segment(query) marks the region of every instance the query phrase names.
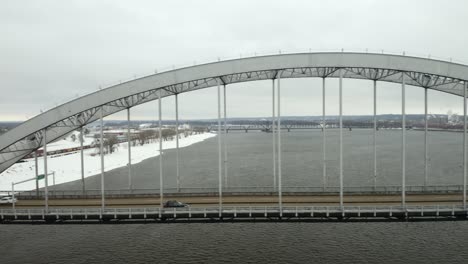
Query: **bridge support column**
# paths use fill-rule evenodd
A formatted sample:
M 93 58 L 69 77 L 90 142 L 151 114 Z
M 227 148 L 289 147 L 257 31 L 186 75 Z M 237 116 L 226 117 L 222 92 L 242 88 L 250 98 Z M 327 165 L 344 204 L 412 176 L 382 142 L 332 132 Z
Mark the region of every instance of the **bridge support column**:
M 327 184 L 326 161 L 326 116 L 325 118 L 326 111 L 326 107 L 325 102 L 326 104 L 325 97 L 326 93 L 325 86 L 325 77 L 323 77 L 322 80 L 322 130 L 323 134 L 322 135 L 322 144 L 323 150 L 322 148 L 323 156 L 322 162 L 323 176 L 323 189 L 325 192 Z
M 229 186 L 228 185 L 227 157 L 227 117 L 226 92 L 226 86 L 224 83 L 223 87 L 224 105 L 223 103 L 224 109 L 224 122 L 223 133 L 224 161 L 224 179 L 225 187 Z
M 428 182 L 428 90 L 426 87 L 424 90 L 424 122 L 425 120 L 424 129 L 424 189 L 426 190 Z
M 278 132 L 277 134 L 278 138 L 278 192 L 280 217 L 282 217 L 283 213 L 282 202 L 282 175 L 281 148 L 281 95 L 280 84 L 281 76 L 281 72 L 279 72 L 277 81 L 278 81 L 278 94 L 277 98 L 278 110 L 278 122 L 277 126 Z
M 128 184 L 130 192 L 131 193 L 133 189 L 132 170 L 131 148 L 131 138 L 130 125 L 131 127 L 130 120 L 130 108 L 131 107 L 127 108 L 127 134 L 128 152 Z
M 377 183 L 377 154 L 376 141 L 377 121 L 377 100 L 376 102 L 377 97 L 376 92 L 377 94 L 377 82 L 375 79 L 373 82 L 373 133 L 373 168 L 373 176 L 374 192 L 376 191 Z
M 176 133 L 176 168 L 177 186 L 177 192 L 180 192 L 180 179 L 179 160 L 179 123 L 178 104 L 178 94 L 175 94 L 175 104 L 176 124 L 176 129 L 175 127 Z
M 218 109 L 218 125 L 217 129 L 218 135 L 218 182 L 219 202 L 219 217 L 223 216 L 222 215 L 222 156 L 221 133 L 221 105 L 220 86 L 219 81 L 218 79 L 217 91 L 217 95 L 218 99 L 217 103 Z
M 402 152 L 401 156 L 402 168 L 402 207 L 406 208 L 406 122 L 405 103 L 405 95 L 406 97 L 405 88 L 405 73 L 402 72 Z
M 38 169 L 39 171 L 38 166 L 38 156 L 37 151 L 34 152 L 35 166 L 35 176 L 36 180 L 35 178 L 36 188 L 36 198 L 39 198 L 39 183 L 38 176 L 39 174 Z
M 12 204 L 12 208 L 14 212 L 15 216 L 16 214 L 16 208 L 15 195 L 14 184 L 15 186 L 14 182 L 11 183 L 12 189 L 11 187 L 12 192 L 11 190 Z
M 83 125 L 80 129 L 80 139 L 79 137 L 80 143 L 80 152 L 81 170 L 81 178 L 82 190 L 82 194 L 85 195 L 85 185 L 84 168 L 84 154 L 83 143 L 84 139 L 83 130 Z
M 464 111 L 463 128 L 463 206 L 465 210 L 467 209 L 467 205 L 466 201 L 467 197 L 467 142 L 466 138 L 467 130 L 467 96 L 468 82 L 465 81 L 464 85 L 463 100 L 464 108 L 463 106 Z
M 339 157 L 339 179 L 340 193 L 339 191 L 340 199 L 340 206 L 342 209 L 344 204 L 343 197 L 343 133 L 342 112 L 343 108 L 342 95 L 342 87 L 343 75 L 343 71 L 341 68 L 339 71 L 339 128 L 339 146 L 340 150 Z
M 104 210 L 105 206 L 105 196 L 104 177 L 104 156 L 103 143 L 104 139 L 103 134 L 103 105 L 100 110 L 100 148 L 101 168 L 101 209 Z
M 275 124 L 276 120 L 275 109 L 275 81 L 273 78 L 272 83 L 272 129 L 271 127 L 273 139 L 272 141 L 273 151 L 273 184 L 274 190 L 275 192 L 277 188 L 276 173 L 276 147 L 276 137 Z
M 44 128 L 43 131 L 43 141 L 44 139 L 43 146 L 43 152 L 44 162 L 45 188 L 44 187 L 45 195 L 45 212 L 48 213 L 48 176 L 47 157 L 47 128 Z
M 162 101 L 161 95 L 161 91 L 163 90 L 159 90 L 158 95 L 158 122 L 159 142 L 159 175 L 160 195 L 160 207 L 162 210 L 164 201 L 163 182 L 163 170 L 162 166 L 163 166 L 162 158 L 163 154 L 162 147 L 162 104 L 161 99 Z

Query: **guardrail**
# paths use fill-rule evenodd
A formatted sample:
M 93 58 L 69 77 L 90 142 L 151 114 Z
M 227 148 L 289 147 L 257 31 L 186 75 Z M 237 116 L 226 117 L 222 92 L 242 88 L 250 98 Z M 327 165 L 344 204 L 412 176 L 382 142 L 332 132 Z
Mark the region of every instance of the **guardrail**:
M 31 221 L 38 221 L 48 223 L 82 221 L 91 221 L 108 222 L 126 220 L 154 221 L 159 222 L 171 220 L 196 221 L 253 220 L 328 220 L 338 220 L 361 219 L 365 220 L 374 218 L 390 220 L 432 219 L 442 217 L 452 219 L 468 219 L 468 210 L 462 206 L 442 206 L 436 205 L 434 206 L 347 206 L 343 207 L 335 206 L 285 206 L 281 208 L 274 206 L 242 206 L 234 207 L 230 206 L 221 208 L 217 207 L 210 207 L 162 208 L 156 207 L 134 208 L 52 208 L 47 211 L 43 209 L 0 209 L 0 222 L 5 223 Z
M 344 194 L 398 194 L 402 192 L 401 186 L 349 186 L 344 188 Z M 335 186 L 329 187 L 318 187 L 290 186 L 282 188 L 283 195 L 330 194 L 339 194 L 339 187 Z M 241 187 L 229 187 L 223 189 L 223 193 L 227 195 L 274 195 L 278 191 L 272 187 L 239 186 Z M 218 188 L 192 187 L 178 189 L 176 188 L 164 188 L 164 194 L 168 196 L 179 196 L 218 195 Z M 440 185 L 436 186 L 406 186 L 406 193 L 458 193 L 463 191 L 463 185 Z M 159 196 L 160 189 L 120 189 L 118 190 L 105 190 L 106 197 L 122 197 L 129 196 L 133 197 L 144 196 Z M 101 190 L 87 190 L 84 192 L 81 190 L 52 190 L 47 191 L 50 198 L 69 198 L 96 197 L 101 195 Z M 18 191 L 15 190 L 15 197 L 20 199 L 35 198 L 42 198 L 46 195 L 42 189 L 36 192 L 36 190 Z M 11 190 L 0 191 L 0 196 L 9 196 L 13 193 Z

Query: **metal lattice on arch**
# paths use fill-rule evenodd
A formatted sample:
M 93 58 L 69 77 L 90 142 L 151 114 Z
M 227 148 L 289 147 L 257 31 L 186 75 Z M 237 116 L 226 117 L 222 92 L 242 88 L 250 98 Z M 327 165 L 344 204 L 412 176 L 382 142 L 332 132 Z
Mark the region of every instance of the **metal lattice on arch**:
M 216 62 L 173 70 L 148 76 L 116 85 L 76 99 L 47 111 L 26 121 L 0 137 L 0 173 L 8 168 L 21 159 L 41 147 L 44 143 L 44 130 L 47 134 L 47 142 L 53 141 L 72 131 L 77 129 L 100 118 L 99 112 L 103 112 L 104 117 L 134 106 L 164 97 L 214 86 L 220 83 L 225 85 L 234 83 L 282 78 L 300 78 L 307 77 L 330 78 L 338 78 L 341 70 L 344 78 L 360 79 L 400 83 L 405 75 L 405 84 L 431 89 L 456 95 L 463 96 L 463 88 L 468 80 L 468 66 L 449 62 L 413 57 L 381 54 L 359 53 L 300 53 L 246 58 Z

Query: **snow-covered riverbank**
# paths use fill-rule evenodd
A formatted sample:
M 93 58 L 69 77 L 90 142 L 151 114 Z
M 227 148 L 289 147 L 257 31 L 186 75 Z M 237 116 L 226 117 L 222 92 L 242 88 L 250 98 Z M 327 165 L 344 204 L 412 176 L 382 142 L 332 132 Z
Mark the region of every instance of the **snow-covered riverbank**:
M 81 179 L 80 151 L 66 155 L 60 156 L 48 156 L 48 169 L 49 173 L 55 170 L 55 183 L 58 184 L 77 180 Z M 0 174 L 0 190 L 11 190 L 11 183 L 20 181 L 35 177 L 35 172 L 34 159 L 27 159 L 26 162 L 15 164 L 7 170 Z M 111 170 L 128 165 L 128 148 L 127 143 L 121 143 L 114 153 L 105 156 L 105 171 Z M 140 146 L 132 146 L 132 164 L 138 163 L 148 158 L 159 155 L 159 142 L 154 142 Z M 85 178 L 94 175 L 101 173 L 100 156 L 95 154 L 96 149 L 88 149 L 84 151 Z M 182 148 L 202 141 L 217 135 L 209 132 L 185 137 L 181 134 L 182 138 L 179 139 L 179 147 Z M 16 190 L 30 190 L 35 189 L 35 181 L 31 181 L 15 186 Z M 176 148 L 176 143 L 175 138 L 171 141 L 163 141 L 163 150 L 172 149 Z M 38 161 L 39 175 L 44 173 L 42 156 Z M 40 180 L 40 187 L 44 187 L 44 180 Z M 49 185 L 52 185 L 52 177 L 49 175 Z M 62 144 L 60 141 L 52 144 L 58 145 Z

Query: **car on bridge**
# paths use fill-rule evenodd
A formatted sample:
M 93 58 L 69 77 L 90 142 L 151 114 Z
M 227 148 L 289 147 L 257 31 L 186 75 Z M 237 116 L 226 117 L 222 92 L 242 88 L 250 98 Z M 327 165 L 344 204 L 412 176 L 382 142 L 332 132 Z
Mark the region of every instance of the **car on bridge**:
M 0 198 L 0 204 L 4 204 L 15 203 L 17 202 L 17 199 L 10 196 L 8 196 Z
M 170 201 L 166 201 L 163 206 L 165 207 L 163 208 L 170 208 L 185 207 L 189 207 L 189 205 L 185 203 L 180 202 L 175 200 L 168 200 Z

